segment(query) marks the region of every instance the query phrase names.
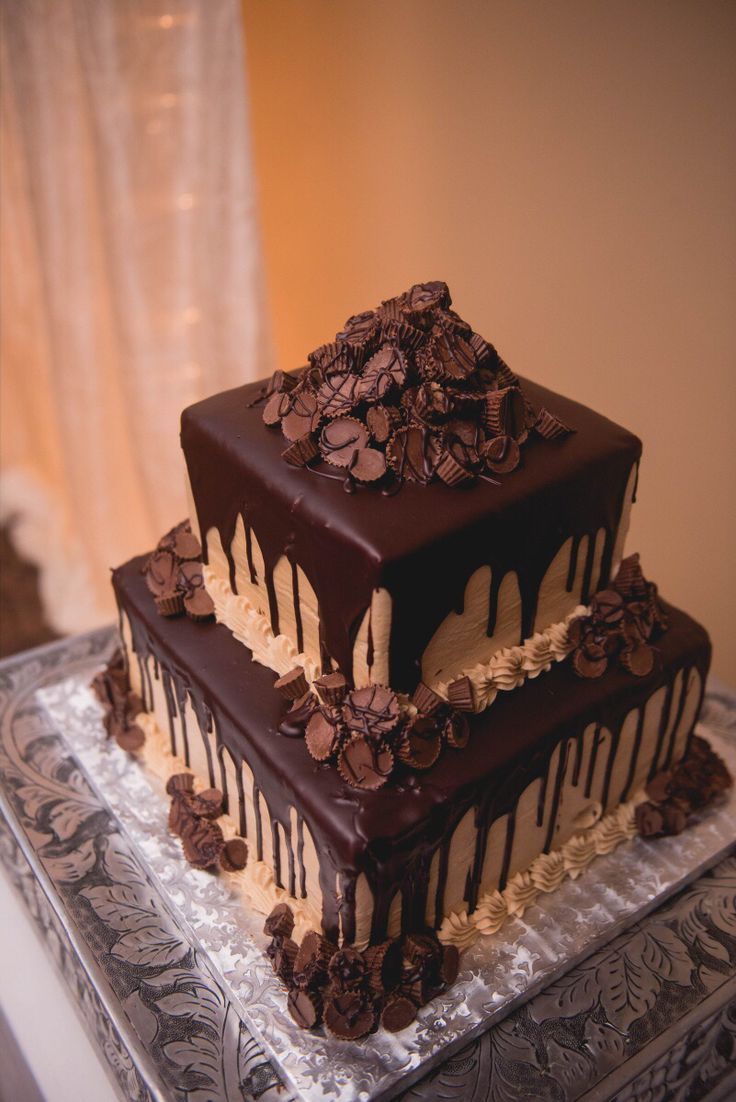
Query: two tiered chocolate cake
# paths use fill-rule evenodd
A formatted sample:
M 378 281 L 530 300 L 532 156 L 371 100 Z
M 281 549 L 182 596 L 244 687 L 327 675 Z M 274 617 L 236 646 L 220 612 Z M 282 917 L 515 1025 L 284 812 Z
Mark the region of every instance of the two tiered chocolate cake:
M 589 409 L 516 377 L 499 355 L 454 312 L 444 283 L 423 284 L 349 320 L 333 342 L 315 350 L 302 370 L 220 394 L 183 411 L 182 440 L 190 493 L 190 521 L 167 534 L 154 552 L 113 571 L 125 658 L 99 685 L 110 705 L 108 729 L 168 781 L 174 828 L 195 866 L 226 869 L 250 906 L 269 915 L 270 952 L 298 1021 L 356 1038 L 378 1023 L 398 1029 L 457 971 L 456 951 L 499 926 L 629 837 L 681 830 L 690 815 L 730 782 L 707 745 L 692 737 L 710 657 L 709 637 L 686 614 L 663 604 L 624 545 L 642 448 L 637 438 Z

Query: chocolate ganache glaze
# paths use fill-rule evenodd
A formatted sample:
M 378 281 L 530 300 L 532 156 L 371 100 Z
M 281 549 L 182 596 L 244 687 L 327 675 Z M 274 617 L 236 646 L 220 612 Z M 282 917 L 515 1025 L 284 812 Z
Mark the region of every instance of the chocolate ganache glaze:
M 210 784 L 225 789 L 223 755 L 229 752 L 237 765 L 246 760 L 271 812 L 275 842 L 279 823 L 287 840 L 287 868 L 280 867 L 280 846 L 274 845 L 276 881 L 295 895 L 303 894 L 304 874 L 299 846 L 290 844 L 290 808 L 295 808 L 299 823 L 307 822 L 319 852 L 324 930 L 335 939 L 341 927 L 347 942 L 355 935 L 355 888 L 358 875 L 364 872 L 374 897 L 371 941 L 379 941 L 386 935 L 391 901 L 397 889 L 402 895 L 402 925 L 405 932 L 422 929 L 433 902 L 427 898 L 432 857 L 439 850 L 439 879 L 434 906 L 435 925 L 440 924 L 451 836 L 460 819 L 473 807 L 478 831 L 473 869 L 465 888 L 469 910 L 476 905 L 489 825 L 508 812 L 502 887 L 506 881 L 514 835 L 514 810 L 520 794 L 534 778 L 546 778 L 555 748 L 569 738 L 578 746 L 571 768 L 579 774 L 583 733 L 590 724 L 596 724 L 595 748 L 604 727 L 611 737 L 600 741 L 600 753 L 607 753 L 603 807 L 628 797 L 640 744 L 645 703 L 660 686 L 666 690 L 651 773 L 670 767 L 691 669 L 697 670 L 704 683 L 710 659 L 710 643 L 704 630 L 684 613 L 665 605 L 670 627 L 658 642 L 658 662 L 649 675 L 634 679 L 626 670 L 612 666 L 598 679 L 579 679 L 568 661 L 524 687 L 523 692 L 501 694 L 492 711 L 470 718 L 472 737 L 463 752 L 444 756 L 423 774 L 396 772 L 389 784 L 374 792 L 352 788 L 331 767 L 321 767 L 310 755 L 303 741 L 278 734 L 283 704 L 274 686 L 275 674 L 254 662 L 225 626 L 183 618 L 168 620 L 159 617 L 141 574 L 143 556 L 112 572 L 119 607 L 130 621 L 135 656 L 140 665 L 145 708 L 152 707 L 151 667 L 162 679 L 171 714 L 188 694 L 203 731 L 215 729 L 217 753 L 209 755 Z M 623 721 L 633 708 L 641 716 L 622 783 L 612 786 Z M 248 840 L 256 858 L 263 857 L 263 837 Z M 553 801 L 558 799 L 565 765 L 557 771 Z M 674 689 L 677 671 L 686 671 L 679 688 Z M 546 792 L 541 792 L 538 813 L 545 807 Z M 200 733 L 184 733 L 184 742 Z M 553 841 L 551 825 L 545 848 Z M 241 795 L 240 821 L 245 829 Z M 227 811 L 238 820 L 237 807 Z
M 537 408 L 551 407 L 573 432 L 556 440 L 529 435 L 521 465 L 500 484 L 479 483 L 466 490 L 436 482 L 426 485 L 408 482 L 397 496 L 387 496 L 368 486 L 346 495 L 339 479 L 311 477 L 313 472 L 291 466 L 282 458 L 283 438 L 264 426 L 258 401 L 263 385 L 256 383 L 218 394 L 184 410 L 180 433 L 206 559 L 206 533 L 216 528 L 230 563 L 231 585 L 235 591 L 235 568 L 229 551 L 239 515 L 244 517 L 247 542 L 254 532 L 263 554 L 270 609 L 273 631 L 280 631 L 273 572 L 282 555 L 291 562 L 295 595 L 298 599 L 298 563 L 317 594 L 324 670 L 330 670 L 332 658 L 348 677 L 352 677 L 353 644 L 374 590 L 385 587 L 392 597 L 389 684 L 398 691 L 411 691 L 419 681 L 421 656 L 437 628 L 451 611 L 462 612 L 466 582 L 479 567 L 490 565 L 492 572 L 488 636 L 494 632 L 498 593 L 505 574 L 517 574 L 522 606 L 521 641 L 532 633 L 540 583 L 558 551 L 571 536 L 573 541 L 568 589 L 572 587 L 578 551 L 588 536 L 582 602 L 609 582 L 614 544 L 630 474 L 641 456 L 641 443 L 634 435 L 586 407 L 522 379 L 525 397 Z M 605 544 L 599 570 L 594 571 L 594 536 L 602 528 Z M 257 570 L 251 555 L 251 579 Z M 335 471 L 322 463 L 316 470 Z

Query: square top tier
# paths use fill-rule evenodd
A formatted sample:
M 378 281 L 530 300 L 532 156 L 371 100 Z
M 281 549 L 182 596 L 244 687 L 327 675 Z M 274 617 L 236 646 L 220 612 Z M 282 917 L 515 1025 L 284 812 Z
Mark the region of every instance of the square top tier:
M 296 651 L 324 670 L 334 664 L 356 683 L 389 683 L 395 690 L 410 691 L 420 678 L 437 687 L 568 615 L 575 606 L 607 583 L 621 556 L 642 445 L 635 436 L 599 414 L 531 382 L 523 381 L 524 392 L 535 407 L 547 407 L 575 431 L 560 440 L 529 439 L 521 466 L 496 485 L 483 481 L 466 488 L 406 483 L 392 497 L 371 486 L 345 491 L 344 474 L 322 462 L 315 468 L 292 468 L 282 458 L 285 443 L 278 429 L 265 427 L 258 399 L 263 384 L 254 383 L 213 396 L 183 411 L 181 438 L 204 556 L 221 582 L 266 617 L 275 635 L 286 635 Z

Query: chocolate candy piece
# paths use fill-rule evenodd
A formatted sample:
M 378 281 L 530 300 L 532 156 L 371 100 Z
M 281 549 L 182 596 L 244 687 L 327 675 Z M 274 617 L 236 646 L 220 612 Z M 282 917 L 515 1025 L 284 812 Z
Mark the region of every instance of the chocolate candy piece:
M 305 467 L 319 456 L 319 448 L 313 435 L 310 433 L 296 440 L 286 449 L 282 453 L 282 458 L 290 465 L 296 467 Z
M 455 945 L 450 944 L 443 947 L 442 956 L 440 967 L 440 977 L 447 986 L 451 986 L 456 981 L 459 969 L 459 952 Z
M 386 1030 L 393 1032 L 398 1032 L 408 1027 L 416 1018 L 417 1009 L 415 1003 L 403 995 L 394 995 L 387 1000 L 383 1008 L 381 1016 L 381 1023 Z
M 673 775 L 671 771 L 660 771 L 646 784 L 645 788 L 646 792 L 650 799 L 656 803 L 662 803 L 667 799 L 670 793 L 670 786 Z
M 226 842 L 224 847 L 220 856 L 220 864 L 225 871 L 232 872 L 244 870 L 247 864 L 248 852 L 247 845 L 243 839 L 239 838 L 232 838 Z
M 565 436 L 574 431 L 567 426 L 555 415 L 550 412 L 546 408 L 542 407 L 539 412 L 533 426 L 536 432 L 544 438 L 548 440 L 557 439 Z
M 187 520 L 172 530 L 172 549 L 174 553 L 180 561 L 195 560 L 201 558 L 201 546 L 196 536 L 192 533 L 189 521 Z
M 317 401 L 323 416 L 332 419 L 337 417 L 349 415 L 359 399 L 356 394 L 360 381 L 359 377 L 346 372 L 340 372 L 332 375 L 325 379 L 317 393 Z
M 425 485 L 430 482 L 443 453 L 442 445 L 437 435 L 424 426 L 413 425 L 397 430 L 387 443 L 386 457 L 389 464 L 399 477 Z
M 297 666 L 278 679 L 274 683 L 274 688 L 281 693 L 283 697 L 289 700 L 295 700 L 303 696 L 308 690 L 308 685 L 303 667 Z
M 366 422 L 371 434 L 377 443 L 385 443 L 401 422 L 401 414 L 393 408 L 377 405 L 370 408 L 366 415 Z
M 499 435 L 481 446 L 481 455 L 485 462 L 486 466 L 491 472 L 499 474 L 509 473 L 518 467 L 520 460 L 520 451 L 518 442 L 510 435 Z
M 438 966 L 442 955 L 442 946 L 433 931 L 428 930 L 424 933 L 413 933 L 406 936 L 403 945 L 404 956 L 424 973 Z
M 346 322 L 342 331 L 337 334 L 337 340 L 355 344 L 365 344 L 378 332 L 379 322 L 375 311 L 369 310 L 350 317 Z
M 321 998 L 317 992 L 300 988 L 294 988 L 289 992 L 287 1003 L 289 1011 L 294 1021 L 303 1029 L 311 1029 L 317 1026 L 321 1020 L 322 1010 L 322 1003 Z
M 460 464 L 450 452 L 445 451 L 436 469 L 437 476 L 448 486 L 456 486 L 473 481 L 474 477 L 473 472 Z
M 315 930 L 311 930 L 305 935 L 299 948 L 294 964 L 294 981 L 302 986 L 314 987 L 324 982 L 328 963 L 335 951 L 335 946 Z
M 423 682 L 420 682 L 417 686 L 413 693 L 412 700 L 420 713 L 426 716 L 432 715 L 445 704 L 443 698 Z
M 440 729 L 436 718 L 418 715 L 409 721 L 406 725 L 397 744 L 397 752 L 399 759 L 411 768 L 421 770 L 429 769 L 437 760 L 440 754 L 442 745 Z
M 354 454 L 349 467 L 350 473 L 359 483 L 372 483 L 384 477 L 386 473 L 386 463 L 384 455 L 373 448 L 368 447 L 357 450 Z
M 168 823 L 169 830 L 173 833 L 180 836 L 186 825 L 192 817 L 192 813 L 188 801 L 189 793 L 185 791 L 174 791 L 172 794 L 172 799 L 169 810 Z
M 215 819 L 222 814 L 223 800 L 223 793 L 218 788 L 208 788 L 190 797 L 189 804 L 193 813 L 202 818 L 209 819 Z
M 153 553 L 148 560 L 145 570 L 145 578 L 148 589 L 156 597 L 161 597 L 165 595 L 171 595 L 176 591 L 178 584 L 178 563 L 176 557 L 171 550 L 162 549 Z
M 462 712 L 474 712 L 474 696 L 472 683 L 469 677 L 465 676 L 451 682 L 448 686 L 448 698 L 452 707 Z
M 362 423 L 351 417 L 340 417 L 325 425 L 320 436 L 320 448 L 323 458 L 332 465 L 346 468 L 350 466 L 355 452 L 367 446 L 369 438 L 368 431 Z
M 214 615 L 214 603 L 204 587 L 204 580 L 201 562 L 185 562 L 180 565 L 178 579 L 179 589 L 183 594 L 184 608 L 188 616 L 195 620 L 204 620 Z
M 337 727 L 321 708 L 313 714 L 307 723 L 305 735 L 306 746 L 310 754 L 316 761 L 321 762 L 328 760 L 336 751 L 339 740 Z
M 193 792 L 193 783 L 194 779 L 193 774 L 184 772 L 176 774 L 170 776 L 166 783 L 166 793 L 172 797 L 177 793 Z
M 342 1039 L 357 1039 L 369 1033 L 375 1022 L 375 1013 L 370 1002 L 361 995 L 354 992 L 349 992 L 342 994 L 336 994 L 325 1004 L 324 1013 L 325 1026 L 332 1035 Z
M 117 744 L 124 750 L 130 753 L 140 750 L 145 742 L 145 735 L 142 729 L 136 724 L 127 724 L 115 733 L 115 737 Z
M 447 718 L 444 725 L 443 732 L 446 740 L 449 746 L 455 749 L 464 749 L 468 743 L 470 735 L 470 725 L 467 716 L 459 712 L 452 712 Z
M 622 666 L 631 673 L 638 677 L 648 676 L 654 668 L 655 662 L 655 653 L 653 648 L 645 643 L 627 646 L 620 652 L 619 659 Z
M 220 856 L 224 846 L 224 839 L 219 825 L 213 821 L 191 817 L 185 823 L 181 833 L 184 852 L 186 859 L 197 869 L 210 869 L 218 865 Z
M 399 704 L 395 693 L 389 688 L 379 685 L 374 685 L 352 690 L 344 701 L 342 711 L 345 722 L 351 731 L 377 738 L 387 734 L 396 726 L 399 718 Z
M 373 403 L 381 401 L 393 385 L 400 386 L 404 383 L 406 376 L 406 365 L 402 354 L 399 349 L 393 346 L 386 344 L 368 361 L 358 382 L 357 391 L 358 398 L 369 403 Z
M 346 946 L 336 951 L 332 956 L 328 964 L 328 975 L 335 989 L 340 991 L 353 989 L 361 985 L 366 975 L 366 964 L 362 954 L 353 948 Z
M 376 745 L 363 735 L 355 733 L 341 751 L 338 760 L 338 770 L 345 781 L 353 787 L 369 790 L 377 790 L 387 782 L 394 765 L 394 757 L 392 752 L 387 746 L 380 744 Z
M 318 706 L 318 699 L 314 693 L 308 692 L 301 697 L 297 699 L 279 724 L 279 733 L 287 737 L 299 738 L 304 736 L 307 722 Z
M 291 937 L 294 927 L 294 917 L 291 908 L 285 903 L 280 903 L 275 906 L 266 919 L 264 925 L 264 933 L 272 937 Z
M 290 403 L 290 410 L 282 420 L 281 426 L 284 437 L 293 442 L 316 430 L 320 421 L 320 413 L 315 395 L 303 388 L 294 391 L 289 395 Z
M 338 672 L 333 672 L 323 675 L 314 681 L 314 685 L 320 697 L 325 703 L 335 706 L 341 704 L 348 690 L 348 682 L 344 675 Z
M 575 671 L 579 676 L 590 679 L 602 676 L 608 666 L 608 660 L 605 649 L 597 642 L 584 640 L 573 656 L 573 666 Z
M 278 424 L 289 412 L 291 408 L 291 401 L 286 393 L 274 392 L 268 399 L 262 413 L 262 419 L 267 426 L 272 427 Z
M 640 835 L 644 837 L 650 837 L 659 835 L 663 833 L 664 825 L 664 817 L 660 809 L 650 802 L 644 802 L 636 806 L 635 813 L 635 820 L 637 829 Z
M 363 954 L 364 960 L 369 973 L 369 978 L 372 989 L 379 995 L 394 989 L 402 979 L 402 955 L 400 943 L 397 939 L 391 939 L 377 945 L 368 947 Z

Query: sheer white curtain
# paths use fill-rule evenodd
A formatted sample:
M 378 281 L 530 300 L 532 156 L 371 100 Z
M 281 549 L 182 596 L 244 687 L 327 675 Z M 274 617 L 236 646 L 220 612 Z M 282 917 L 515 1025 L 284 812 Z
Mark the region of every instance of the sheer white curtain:
M 181 408 L 202 396 L 266 373 L 269 367 L 251 149 L 249 141 L 241 15 L 238 0 L 0 0 L 2 7 L 2 318 L 2 390 L 0 394 L 0 520 L 13 519 L 16 544 L 41 566 L 43 595 L 53 624 L 62 631 L 80 630 L 112 615 L 108 568 L 149 547 L 157 536 L 186 513 L 177 425 Z

